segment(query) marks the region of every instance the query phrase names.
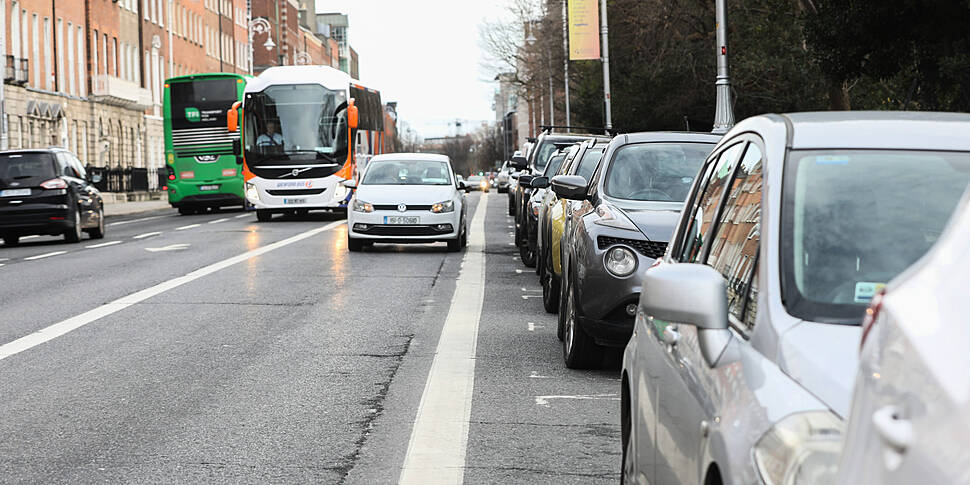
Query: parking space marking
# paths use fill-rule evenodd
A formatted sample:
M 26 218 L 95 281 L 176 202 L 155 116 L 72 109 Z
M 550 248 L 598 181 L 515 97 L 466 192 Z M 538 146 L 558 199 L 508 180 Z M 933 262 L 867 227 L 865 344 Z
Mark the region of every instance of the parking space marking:
M 123 241 L 108 241 L 110 242 L 105 242 L 103 243 L 85 246 L 85 248 L 91 249 L 96 248 L 98 248 L 110 246 L 123 243 L 121 242 Z
M 548 401 L 555 399 L 588 400 L 608 400 L 619 401 L 620 399 L 617 394 L 595 394 L 593 395 L 559 395 L 535 396 L 535 404 L 546 407 L 551 407 Z
M 542 295 L 521 295 L 521 297 L 523 300 L 527 300 L 533 298 L 542 298 Z
M 239 215 L 238 215 L 233 218 L 237 219 L 244 218 L 244 217 L 251 216 L 251 214 L 247 213 Z
M 541 375 L 536 371 L 531 371 L 529 378 L 538 379 L 550 379 L 554 377 Z
M 150 232 L 144 234 L 138 235 L 133 237 L 133 239 L 141 239 L 161 234 L 161 232 Z
M 221 218 L 211 221 L 207 222 L 210 224 L 214 224 L 223 222 L 229 220 L 229 218 Z
M 186 284 L 218 271 L 335 228 L 340 226 L 345 221 L 335 221 L 329 224 L 296 235 L 209 265 L 175 278 L 123 297 L 78 315 L 54 324 L 33 333 L 4 344 L 0 346 L 0 360 L 30 349 L 38 345 L 45 343 L 95 321 L 170 290 Z
M 538 324 L 538 325 L 533 322 L 528 322 L 528 331 L 533 332 L 538 328 L 539 329 L 545 328 L 545 325 Z
M 472 218 L 468 245 L 463 260 L 463 266 L 436 349 L 435 354 L 418 409 L 398 484 L 460 484 L 463 480 L 473 393 L 478 332 L 485 294 L 485 219 L 488 195 L 483 195 Z
M 153 216 L 147 217 L 137 219 L 107 223 L 106 226 L 113 226 L 122 225 L 150 220 L 156 219 L 164 217 L 170 217 L 168 216 Z
M 199 227 L 202 225 L 197 223 L 196 224 L 192 224 L 175 228 L 176 231 L 178 231 L 190 229 L 194 228 Z
M 55 251 L 53 252 L 47 253 L 24 258 L 24 260 L 28 261 L 41 259 L 55 256 L 65 254 L 69 251 Z

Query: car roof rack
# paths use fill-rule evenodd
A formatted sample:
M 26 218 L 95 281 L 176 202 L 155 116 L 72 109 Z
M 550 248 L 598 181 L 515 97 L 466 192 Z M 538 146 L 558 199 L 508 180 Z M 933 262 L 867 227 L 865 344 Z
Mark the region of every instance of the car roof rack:
M 590 133 L 602 132 L 609 136 L 616 136 L 616 130 L 612 129 L 608 129 L 601 127 L 572 126 L 564 125 L 540 125 L 541 132 L 546 133 L 551 133 L 555 130 L 563 130 L 568 133 L 568 132 L 576 130 L 583 130 Z

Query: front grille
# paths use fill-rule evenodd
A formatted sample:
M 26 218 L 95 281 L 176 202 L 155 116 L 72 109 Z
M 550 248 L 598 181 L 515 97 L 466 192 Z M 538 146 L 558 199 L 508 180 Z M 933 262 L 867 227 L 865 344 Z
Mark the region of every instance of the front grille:
M 265 190 L 269 195 L 278 196 L 285 196 L 308 195 L 317 195 L 322 193 L 327 189 L 323 188 L 316 188 L 312 189 L 304 189 L 282 190 Z
M 418 226 L 388 225 L 378 225 L 372 226 L 365 231 L 360 230 L 355 226 L 355 231 L 370 235 L 389 236 L 429 236 L 450 233 L 453 229 L 449 223 L 446 230 L 438 230 L 433 226 L 422 225 Z
M 398 205 L 386 204 L 382 204 L 380 205 L 374 205 L 374 210 L 393 211 L 398 211 Z M 416 211 L 420 210 L 425 211 L 430 211 L 433 205 L 406 205 L 406 210 L 412 210 Z
M 665 252 L 668 242 L 662 242 L 633 239 L 619 238 L 604 236 L 598 236 L 597 241 L 599 249 L 605 249 L 614 245 L 625 245 L 633 248 L 645 256 L 655 259 L 661 258 Z
M 293 168 L 275 168 L 271 166 L 248 166 L 249 170 L 256 176 L 266 179 L 295 180 L 313 178 L 323 178 L 332 175 L 338 171 L 341 167 L 313 167 L 308 170 L 301 172 L 295 177 L 292 174 Z

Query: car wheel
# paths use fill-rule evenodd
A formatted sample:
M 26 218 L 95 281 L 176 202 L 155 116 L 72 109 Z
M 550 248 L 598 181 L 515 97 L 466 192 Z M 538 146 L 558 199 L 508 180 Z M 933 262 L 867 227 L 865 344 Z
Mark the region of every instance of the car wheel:
M 621 417 L 622 438 L 621 438 L 623 446 L 621 460 L 621 485 L 626 484 L 634 483 L 635 471 L 635 458 L 633 455 L 633 440 L 630 431 L 632 427 L 629 412 L 625 412 L 626 416 Z
M 527 267 L 531 268 L 535 267 L 536 263 L 536 253 L 534 249 L 530 248 L 527 242 L 519 247 L 520 257 L 523 264 Z
M 560 288 L 558 315 L 557 336 L 560 341 L 564 341 L 565 328 L 566 324 L 565 320 L 567 315 L 567 310 L 565 306 L 567 299 L 565 295 L 569 288 L 570 283 L 565 264 L 562 265 L 562 280 Z
M 271 212 L 267 210 L 256 210 L 257 220 L 260 222 L 269 222 L 273 217 Z
M 14 246 L 18 245 L 20 238 L 19 236 L 7 236 L 3 237 L 4 244 L 7 246 Z
M 461 246 L 462 248 L 467 247 L 468 241 L 468 232 L 467 225 L 463 225 L 461 239 Z
M 92 239 L 101 239 L 105 237 L 105 233 L 104 211 L 102 207 L 98 213 L 98 223 L 96 227 L 87 231 L 89 235 Z
M 569 289 L 566 293 L 566 313 L 563 344 L 564 361 L 567 368 L 574 369 L 589 369 L 595 367 L 602 359 L 603 351 L 586 333 L 578 324 L 579 317 L 575 293 L 575 289 L 571 284 Z
M 515 210 L 514 199 L 511 195 L 511 192 L 510 192 L 508 208 L 508 215 L 511 216 L 515 217 Z
M 460 235 L 451 240 L 447 241 L 447 248 L 448 252 L 456 252 L 460 251 L 462 247 L 461 241 L 461 237 Z
M 360 239 L 348 237 L 348 242 L 347 247 L 350 252 L 359 252 L 363 249 L 364 245 L 364 241 L 360 240 Z
M 561 290 L 560 288 L 561 284 L 560 280 L 550 268 L 545 265 L 541 277 L 543 296 L 543 301 L 544 309 L 549 313 L 557 313 L 559 309 L 560 294 Z
M 83 233 L 81 222 L 80 210 L 75 208 L 72 224 L 64 234 L 65 241 L 69 243 L 76 243 L 81 240 Z

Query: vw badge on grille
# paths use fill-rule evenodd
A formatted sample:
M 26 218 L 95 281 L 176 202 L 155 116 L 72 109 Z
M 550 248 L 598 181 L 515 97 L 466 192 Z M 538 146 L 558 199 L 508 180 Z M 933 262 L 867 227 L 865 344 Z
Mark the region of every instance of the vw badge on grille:
M 404 212 L 407 210 L 407 206 L 406 205 L 402 203 L 397 206 L 398 211 L 400 212 Z
M 291 173 L 295 178 L 297 176 L 302 172 L 298 169 L 293 169 Z

